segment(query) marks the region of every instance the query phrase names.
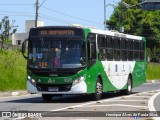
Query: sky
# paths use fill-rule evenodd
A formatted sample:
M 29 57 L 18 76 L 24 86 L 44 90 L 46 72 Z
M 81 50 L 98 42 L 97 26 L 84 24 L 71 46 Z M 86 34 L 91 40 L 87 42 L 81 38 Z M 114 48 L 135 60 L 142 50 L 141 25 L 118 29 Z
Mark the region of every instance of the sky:
M 83 26 L 92 26 L 99 29 L 104 29 L 104 0 L 39 0 L 39 15 L 38 20 L 40 20 L 44 22 L 46 26 L 61 26 L 65 25 L 66 26 L 73 24 L 80 24 Z M 35 6 L 36 0 L 1 0 L 0 3 L 0 22 L 4 16 L 9 16 L 9 19 L 11 22 L 15 21 L 14 24 L 15 28 L 17 25 L 17 33 L 20 33 L 25 32 L 25 20 L 34 20 L 35 18 Z M 106 10 L 106 19 L 108 20 L 114 9 L 113 7 L 107 5 Z M 117 5 L 120 0 L 106 0 L 106 5 L 108 4 L 112 4 Z

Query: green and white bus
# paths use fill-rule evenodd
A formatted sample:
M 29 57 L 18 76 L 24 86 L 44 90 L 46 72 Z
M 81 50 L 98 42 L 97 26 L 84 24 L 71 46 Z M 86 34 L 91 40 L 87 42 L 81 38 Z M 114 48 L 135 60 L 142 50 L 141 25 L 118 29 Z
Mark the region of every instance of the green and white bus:
M 30 31 L 28 40 L 25 40 L 22 45 L 22 52 L 24 56 L 27 60 L 27 89 L 29 93 L 41 93 L 44 100 L 47 101 L 51 100 L 54 96 L 58 95 L 71 94 L 69 95 L 78 94 L 91 94 L 95 100 L 99 100 L 103 93 L 115 91 L 122 91 L 126 94 L 130 94 L 133 88 L 140 85 L 146 81 L 146 42 L 145 38 L 143 37 L 125 34 L 111 31 L 107 31 L 91 28 L 87 28 L 72 26 L 50 26 L 46 27 L 31 28 Z M 27 45 L 27 56 L 25 53 Z

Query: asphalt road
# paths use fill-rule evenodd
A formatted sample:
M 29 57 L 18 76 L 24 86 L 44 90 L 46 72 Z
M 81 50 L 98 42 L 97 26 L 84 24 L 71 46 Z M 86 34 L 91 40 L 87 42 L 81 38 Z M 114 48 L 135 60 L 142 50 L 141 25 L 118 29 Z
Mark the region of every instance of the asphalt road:
M 145 112 L 149 111 L 148 104 L 149 99 L 160 91 L 160 83 L 147 83 L 133 89 L 133 94 L 128 96 L 112 93 L 105 94 L 102 99 L 103 100 L 97 101 L 92 101 L 90 97 L 91 96 L 66 96 L 53 98 L 53 99 L 54 100 L 49 103 L 44 103 L 41 97 L 41 95 L 25 95 L 21 96 L 1 97 L 0 100 L 0 111 L 43 111 L 48 112 L 41 115 L 44 116 L 51 116 L 46 118 L 37 118 L 39 119 L 61 119 L 68 120 L 72 119 L 77 120 L 90 120 L 94 119 L 98 120 L 102 119 L 113 120 L 115 119 L 120 120 L 124 120 L 137 119 L 132 116 L 131 118 L 128 114 L 128 116 L 123 118 L 121 117 L 113 117 L 107 112 L 114 111 L 121 111 L 125 112 L 130 111 Z M 160 96 L 157 96 L 153 102 L 154 102 L 155 110 L 160 111 L 160 110 L 159 104 Z M 143 120 L 152 119 L 153 114 L 152 116 L 142 117 L 138 117 L 138 119 L 145 119 Z M 6 118 L 0 118 L 0 119 L 4 120 Z M 58 113 L 53 112 L 58 110 Z M 62 111 L 64 112 L 62 115 Z M 23 118 L 20 117 L 19 119 Z M 107 117 L 105 116 L 108 115 Z M 59 117 L 61 118 L 56 118 Z M 12 119 L 7 119 L 10 120 Z
M 155 98 L 154 102 L 154 106 L 156 111 L 160 111 L 160 94 Z M 159 115 L 160 117 L 160 112 Z

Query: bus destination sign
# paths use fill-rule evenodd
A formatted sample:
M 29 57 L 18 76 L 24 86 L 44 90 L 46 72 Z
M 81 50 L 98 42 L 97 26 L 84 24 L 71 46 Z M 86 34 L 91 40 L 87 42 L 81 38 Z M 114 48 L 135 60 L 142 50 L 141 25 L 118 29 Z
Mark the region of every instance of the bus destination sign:
M 75 31 L 73 30 L 40 30 L 39 33 L 39 35 L 44 36 L 49 35 L 60 36 L 64 36 L 62 35 L 67 36 L 74 36 L 75 35 Z
M 32 28 L 30 31 L 30 36 L 34 37 L 33 36 L 37 37 L 39 36 L 48 37 L 46 36 L 55 37 L 65 37 L 63 36 L 68 37 L 83 37 L 84 35 L 84 33 L 82 29 L 76 28 L 66 28 L 62 29 L 60 28 L 56 28 L 52 27 L 54 28 Z

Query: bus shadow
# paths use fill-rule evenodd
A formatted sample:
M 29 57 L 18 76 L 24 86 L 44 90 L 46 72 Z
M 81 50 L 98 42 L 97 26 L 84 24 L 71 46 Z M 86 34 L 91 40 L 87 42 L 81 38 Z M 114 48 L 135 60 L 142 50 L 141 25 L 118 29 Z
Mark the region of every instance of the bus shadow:
M 3 102 L 4 103 L 82 103 L 94 101 L 95 100 L 93 100 L 91 95 L 65 95 L 63 96 L 57 96 L 53 97 L 51 101 L 47 102 L 44 102 L 41 96 L 39 96 L 35 97 L 35 95 L 32 99 L 32 97 L 28 98 L 23 98 L 15 100 L 11 100 Z M 113 98 L 123 96 L 125 95 L 118 93 L 106 93 L 104 94 L 103 95 L 101 100 Z M 131 94 L 135 94 L 138 92 L 135 92 Z

